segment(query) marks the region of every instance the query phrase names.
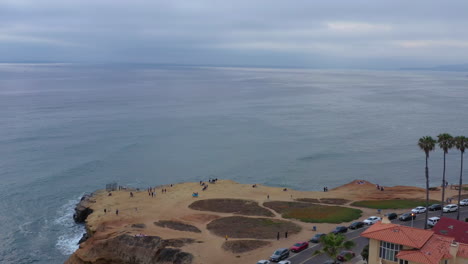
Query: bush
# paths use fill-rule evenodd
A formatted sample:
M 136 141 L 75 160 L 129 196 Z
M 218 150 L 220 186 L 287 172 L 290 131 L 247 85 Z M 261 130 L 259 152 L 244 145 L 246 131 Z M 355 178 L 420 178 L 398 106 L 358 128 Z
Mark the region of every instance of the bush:
M 370 244 L 366 245 L 363 249 L 361 253 L 362 258 L 367 262 L 368 261 L 369 251 L 369 245 Z

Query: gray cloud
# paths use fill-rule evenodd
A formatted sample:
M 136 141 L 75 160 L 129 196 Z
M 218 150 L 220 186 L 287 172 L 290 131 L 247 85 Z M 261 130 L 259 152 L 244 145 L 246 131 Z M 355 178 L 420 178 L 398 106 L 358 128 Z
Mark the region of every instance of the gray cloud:
M 341 67 L 374 67 L 383 68 L 462 63 L 468 62 L 468 15 L 468 1 L 401 1 L 349 0 L 315 1 L 302 0 L 294 1 L 248 1 L 244 0 L 232 1 L 168 1 L 68 0 L 0 0 L 0 59 L 6 61 L 75 61 L 98 62 L 140 62 L 239 65 Z

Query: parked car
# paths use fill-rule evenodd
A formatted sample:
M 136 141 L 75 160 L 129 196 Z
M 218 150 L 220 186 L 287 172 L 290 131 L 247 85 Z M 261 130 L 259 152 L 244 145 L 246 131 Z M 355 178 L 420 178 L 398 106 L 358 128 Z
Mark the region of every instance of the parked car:
M 433 227 L 435 226 L 440 219 L 439 217 L 432 217 L 428 219 L 427 224 L 428 226 Z
M 270 264 L 270 261 L 266 260 L 261 260 L 256 263 L 258 264 Z
M 281 249 L 277 249 L 270 257 L 270 261 L 277 262 L 278 262 L 289 257 L 289 249 L 285 248 L 279 248 Z
M 309 243 L 307 242 L 300 242 L 295 244 L 289 249 L 293 252 L 299 252 L 309 247 Z
M 281 261 L 277 264 L 291 264 L 291 261 L 287 260 L 282 260 L 284 261 Z
M 365 223 L 363 224 L 370 225 L 375 224 L 377 222 L 383 220 L 380 217 L 372 216 L 368 218 L 363 221 Z
M 449 212 L 454 212 L 458 211 L 458 205 L 454 204 L 448 204 L 450 205 L 445 205 L 447 206 L 443 207 L 443 211 L 444 213 Z
M 322 233 L 318 233 L 314 235 L 315 236 L 311 238 L 310 241 L 310 242 L 315 243 L 319 243 L 321 238 L 322 237 L 326 235 L 327 234 Z
M 464 199 L 460 201 L 460 205 L 463 206 L 467 206 L 468 204 L 468 199 Z
M 345 226 L 338 226 L 331 232 L 335 234 L 342 233 L 346 233 L 348 230 L 349 229 Z
M 396 219 L 398 216 L 396 213 L 388 213 L 390 214 L 386 214 L 387 218 L 390 220 Z
M 417 207 L 411 210 L 411 212 L 415 213 L 417 214 L 426 212 L 426 207 L 420 206 Z
M 405 213 L 401 215 L 400 214 L 399 220 L 402 221 L 407 221 L 413 219 L 413 221 L 416 217 L 416 214 L 408 212 L 409 213 Z
M 433 204 L 429 206 L 428 209 L 430 211 L 435 211 L 442 210 L 442 206 L 439 204 Z
M 344 250 L 346 251 L 342 251 L 337 257 L 337 260 L 343 262 L 351 259 L 356 256 L 354 252 L 349 250 Z
M 357 222 L 354 222 L 347 228 L 352 229 L 356 229 L 360 228 L 364 226 L 364 223 L 360 221 L 355 221 Z

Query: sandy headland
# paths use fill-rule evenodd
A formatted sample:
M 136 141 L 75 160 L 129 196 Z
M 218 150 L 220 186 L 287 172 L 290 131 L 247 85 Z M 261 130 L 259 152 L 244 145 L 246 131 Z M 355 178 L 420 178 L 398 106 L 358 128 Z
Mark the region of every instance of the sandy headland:
M 65 262 L 70 264 L 97 263 L 193 263 L 201 264 L 220 263 L 254 263 L 271 255 L 273 250 L 280 247 L 289 247 L 297 241 L 307 241 L 317 232 L 326 233 L 332 230 L 338 223 L 303 222 L 297 219 L 312 214 L 316 215 L 337 212 L 343 207 L 353 210 L 354 217 L 341 225 L 348 225 L 356 219 L 364 219 L 377 213 L 375 209 L 359 208 L 350 205 L 353 201 L 368 200 L 407 199 L 425 199 L 425 189 L 407 186 L 384 187 L 383 191 L 377 189 L 375 184 L 359 179 L 326 192 L 310 191 L 301 191 L 261 185 L 242 184 L 229 180 L 219 180 L 215 183 L 205 183 L 206 189 L 198 182 L 191 182 L 157 187 L 150 191 L 146 189 L 123 189 L 109 192 L 105 190 L 96 191 L 92 195 L 83 198 L 77 209 L 77 213 L 85 223 L 87 231 L 87 239 L 81 243 L 79 249 Z M 441 190 L 431 191 L 431 199 L 440 200 Z M 447 197 L 455 196 L 457 191 L 447 189 Z M 408 209 L 392 210 L 400 213 Z M 197 192 L 199 197 L 192 197 Z M 317 231 L 312 230 L 315 225 Z

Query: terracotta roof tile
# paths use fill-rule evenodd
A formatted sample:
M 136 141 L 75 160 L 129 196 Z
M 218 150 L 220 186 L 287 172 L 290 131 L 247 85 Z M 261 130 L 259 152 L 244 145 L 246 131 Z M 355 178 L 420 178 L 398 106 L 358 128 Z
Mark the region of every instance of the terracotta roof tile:
M 421 248 L 429 239 L 433 235 L 433 231 L 426 230 L 409 227 L 393 224 L 384 224 L 380 222 L 377 222 L 361 234 L 361 236 L 369 238 L 388 242 L 403 245 L 414 248 Z
M 468 258 L 468 244 L 464 244 L 460 243 L 459 246 L 459 248 L 457 254 L 458 257 L 467 258 Z
M 451 259 L 452 257 L 449 251 L 453 238 L 437 235 L 433 235 L 424 245 L 421 249 L 417 250 L 406 250 L 400 251 L 397 256 L 398 258 L 418 263 L 429 264 L 435 264 L 439 263 L 443 259 Z

